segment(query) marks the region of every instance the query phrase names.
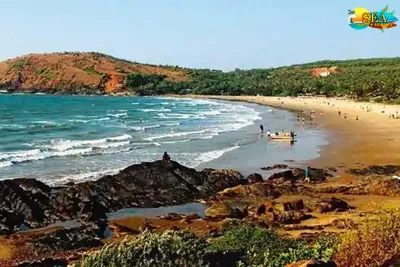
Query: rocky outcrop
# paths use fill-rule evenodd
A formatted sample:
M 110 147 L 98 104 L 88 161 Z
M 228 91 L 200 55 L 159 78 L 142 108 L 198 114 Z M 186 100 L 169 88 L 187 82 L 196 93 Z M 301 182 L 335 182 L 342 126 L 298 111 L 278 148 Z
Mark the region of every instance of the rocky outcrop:
M 217 220 L 221 220 L 227 218 L 236 218 L 240 219 L 246 216 L 248 214 L 246 214 L 242 211 L 236 208 L 233 208 L 226 203 L 224 202 L 218 202 L 216 203 L 215 203 L 205 211 L 206 219 Z
M 90 227 L 85 226 L 76 228 L 68 229 L 64 229 L 36 238 L 31 244 L 35 251 L 39 251 L 42 253 L 48 253 L 53 254 L 58 253 L 64 251 L 69 251 L 81 249 L 85 249 L 94 247 L 98 247 L 103 245 L 99 238 L 101 238 L 102 234 L 97 227 Z
M 238 172 L 234 170 L 223 170 L 209 169 L 205 169 L 200 173 L 204 178 L 202 186 L 200 187 L 200 191 L 205 195 L 211 195 L 216 193 L 226 188 L 235 187 L 235 186 L 248 184 L 248 181 Z
M 272 174 L 268 179 L 268 181 L 275 181 L 279 180 L 284 181 L 289 181 L 293 182 L 302 181 L 305 179 L 305 170 L 298 168 L 290 168 L 290 170 L 288 170 Z M 328 170 L 315 168 L 310 168 L 310 171 L 309 176 L 311 181 L 315 183 L 320 183 L 326 181 L 327 178 L 332 177 L 332 173 L 331 175 Z
M 247 179 L 249 183 L 249 184 L 260 183 L 264 181 L 262 176 L 261 175 L 257 173 L 252 173 L 254 174 L 250 174 L 247 178 Z
M 282 204 L 283 208 L 284 211 L 288 211 L 303 210 L 305 207 L 302 199 L 299 199 L 297 200 L 285 202 Z
M 173 161 L 166 163 L 159 161 L 146 163 L 136 164 L 121 171 L 115 175 L 108 175 L 98 180 L 75 184 L 69 184 L 57 187 L 50 187 L 43 183 L 34 179 L 17 179 L 0 181 L 0 232 L 7 234 L 17 231 L 23 225 L 32 228 L 42 227 L 57 221 L 73 220 L 77 218 L 86 222 L 106 221 L 108 212 L 130 207 L 155 207 L 163 205 L 173 205 L 187 203 L 202 197 L 207 197 L 223 189 L 248 183 L 239 172 L 228 170 L 222 170 L 206 169 L 201 172 L 183 166 Z
M 387 176 L 394 175 L 398 173 L 400 173 L 400 166 L 396 165 L 374 165 L 361 169 L 352 169 L 348 170 L 348 173 L 355 175 L 365 176 L 372 175 L 383 175 Z
M 265 183 L 257 183 L 249 185 L 243 185 L 231 188 L 228 188 L 218 193 L 216 197 L 221 199 L 226 198 L 259 198 L 257 197 L 264 198 L 273 199 L 278 197 L 281 195 L 279 191 L 272 184 L 264 182 Z
M 352 208 L 348 203 L 340 199 L 333 197 L 329 198 L 327 198 L 322 200 L 318 205 L 318 211 L 321 213 L 333 211 L 346 211 Z
M 289 166 L 284 164 L 276 164 L 272 166 L 263 167 L 260 169 L 264 170 L 268 170 L 281 169 L 285 169 L 289 168 Z

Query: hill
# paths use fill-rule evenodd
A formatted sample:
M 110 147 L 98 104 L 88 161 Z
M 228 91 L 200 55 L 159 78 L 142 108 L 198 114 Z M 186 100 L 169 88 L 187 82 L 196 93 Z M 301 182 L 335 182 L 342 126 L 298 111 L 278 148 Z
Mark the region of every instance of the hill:
M 180 82 L 188 80 L 188 76 L 184 71 L 168 67 L 163 67 L 136 63 L 114 58 L 110 56 L 98 53 L 56 53 L 54 54 L 35 54 L 27 55 L 8 60 L 0 63 L 0 88 L 7 89 L 13 91 L 40 91 L 53 93 L 57 92 L 68 93 L 110 93 L 122 91 L 126 91 L 125 80 L 126 76 L 132 73 L 153 76 L 157 76 L 169 82 Z
M 77 93 L 104 94 L 123 92 L 145 95 L 178 94 L 237 95 L 296 96 L 301 94 L 336 96 L 349 96 L 360 99 L 374 99 L 378 101 L 400 101 L 400 58 L 383 58 L 334 61 L 330 60 L 276 68 L 244 70 L 237 69 L 230 72 L 207 69 L 190 69 L 186 68 L 141 64 L 115 58 L 107 55 L 96 53 L 61 53 L 59 54 L 27 55 L 0 63 L 0 88 L 6 89 L 10 91 L 41 91 L 49 93 L 63 93 L 72 94 Z

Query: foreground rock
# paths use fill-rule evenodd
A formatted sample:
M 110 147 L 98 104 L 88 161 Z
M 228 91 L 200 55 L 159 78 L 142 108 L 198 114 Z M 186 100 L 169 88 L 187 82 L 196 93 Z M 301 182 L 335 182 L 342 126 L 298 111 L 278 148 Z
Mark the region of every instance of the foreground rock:
M 240 219 L 246 216 L 245 212 L 242 211 L 236 208 L 233 208 L 226 203 L 224 202 L 219 202 L 215 203 L 205 211 L 206 219 L 217 220 L 221 220 L 227 218 L 235 218 Z
M 390 175 L 394 175 L 398 173 L 400 173 L 400 166 L 396 165 L 373 165 L 366 168 L 360 169 L 351 169 L 347 172 L 354 175 L 360 175 L 364 176 L 373 175 L 385 175 L 389 176 Z
M 296 182 L 303 181 L 305 178 L 305 170 L 298 168 L 290 168 L 290 170 L 288 170 L 272 174 L 268 179 L 268 181 L 275 181 L 279 180 L 284 181 Z M 318 183 L 325 182 L 327 178 L 334 176 L 328 171 L 324 169 L 312 168 L 310 168 L 310 174 L 309 174 L 311 182 Z
M 15 232 L 23 225 L 32 228 L 42 227 L 58 221 L 74 220 L 78 218 L 84 221 L 92 222 L 105 221 L 107 217 L 106 213 L 129 207 L 155 207 L 163 205 L 174 205 L 187 203 L 203 197 L 207 197 L 226 188 L 248 183 L 239 172 L 228 170 L 222 170 L 206 169 L 201 172 L 183 166 L 175 162 L 164 163 L 161 160 L 149 163 L 134 164 L 115 175 L 108 175 L 98 180 L 75 184 L 69 184 L 57 187 L 51 187 L 34 179 L 17 179 L 0 181 L 0 233 L 7 234 Z
M 340 199 L 333 197 L 329 198 L 327 198 L 322 200 L 319 204 L 318 207 L 318 211 L 321 213 L 329 212 L 334 211 L 340 212 L 342 211 L 346 211 L 352 208 L 348 203 Z

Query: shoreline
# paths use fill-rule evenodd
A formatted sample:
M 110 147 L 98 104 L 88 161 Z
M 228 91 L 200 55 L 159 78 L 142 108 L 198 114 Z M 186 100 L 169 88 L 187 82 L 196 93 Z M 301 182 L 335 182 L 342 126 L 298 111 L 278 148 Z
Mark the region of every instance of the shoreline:
M 324 168 L 322 167 L 332 166 L 338 168 L 355 168 L 369 165 L 390 164 L 396 164 L 400 163 L 400 141 L 398 138 L 400 135 L 400 119 L 389 119 L 389 114 L 400 114 L 400 105 L 389 105 L 374 103 L 357 102 L 345 100 L 317 97 L 303 97 L 299 98 L 287 97 L 240 96 L 214 96 L 200 95 L 172 96 L 170 97 L 178 97 L 212 99 L 252 103 L 294 111 L 303 111 L 302 117 L 309 118 L 309 112 L 314 109 L 313 119 L 320 127 L 328 132 L 328 140 L 329 144 L 322 146 L 319 157 L 307 163 L 314 166 Z M 337 115 L 339 110 L 342 116 Z M 367 107 L 372 110 L 367 112 Z M 343 118 L 346 113 L 347 119 Z

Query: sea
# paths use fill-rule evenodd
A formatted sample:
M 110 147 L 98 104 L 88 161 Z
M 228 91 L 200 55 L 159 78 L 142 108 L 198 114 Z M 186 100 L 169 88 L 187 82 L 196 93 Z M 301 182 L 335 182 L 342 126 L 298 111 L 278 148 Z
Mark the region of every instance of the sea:
M 217 168 L 233 168 L 246 175 L 253 172 L 261 172 L 260 167 L 286 162 L 298 164 L 317 157 L 321 149 L 327 142 L 327 134 L 311 121 L 304 125 L 297 121 L 295 113 L 253 104 L 215 100 L 157 97 L 73 96 L 41 95 L 16 95 L 2 94 L 0 98 L 0 179 L 8 179 L 25 177 L 38 179 L 48 184 L 53 185 L 97 179 L 107 174 L 113 174 L 132 164 L 160 159 L 166 150 L 172 159 L 186 166 L 200 169 L 208 167 Z M 299 139 L 294 143 L 268 141 L 264 135 L 260 135 L 259 124 L 274 132 L 282 129 L 286 131 L 295 130 Z

